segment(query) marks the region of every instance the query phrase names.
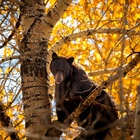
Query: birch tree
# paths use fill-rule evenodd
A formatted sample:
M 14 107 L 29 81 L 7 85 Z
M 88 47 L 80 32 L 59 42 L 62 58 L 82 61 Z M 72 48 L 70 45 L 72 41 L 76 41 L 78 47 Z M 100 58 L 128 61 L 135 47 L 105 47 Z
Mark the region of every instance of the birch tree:
M 68 57 L 72 56 L 75 57 L 75 62 L 82 65 L 92 80 L 96 81 L 100 85 L 99 89 L 95 89 L 89 98 L 88 98 L 82 103 L 87 107 L 88 103 L 92 103 L 98 94 L 100 87 L 104 87 L 114 99 L 120 115 L 119 126 L 117 125 L 121 131 L 119 133 L 119 138 L 122 139 L 130 138 L 131 134 L 127 134 L 125 124 L 127 120 L 124 116 L 128 114 L 135 109 L 136 93 L 136 88 L 139 83 L 140 53 L 140 23 L 139 19 L 140 15 L 140 4 L 139 0 L 132 1 L 124 0 L 113 1 L 113 0 L 104 1 L 94 0 L 31 0 L 0 0 L 0 73 L 0 96 L 1 100 L 0 105 L 0 121 L 1 123 L 0 138 L 13 139 L 24 139 L 22 138 L 34 139 L 58 139 L 64 131 L 66 135 L 64 138 L 68 139 L 68 138 L 72 139 L 76 136 L 73 134 L 68 135 L 69 130 L 63 131 L 68 127 L 66 122 L 71 118 L 75 118 L 83 111 L 80 107 L 66 119 L 64 124 L 52 121 L 57 119 L 54 113 L 52 113 L 54 104 L 52 103 L 54 94 L 54 81 L 50 73 L 49 68 L 52 52 L 56 52 L 62 56 Z M 115 133 L 113 129 L 111 133 L 113 137 L 108 136 L 109 138 L 114 140 L 117 136 L 113 135 Z M 74 125 L 73 131 L 77 133 L 75 129 L 76 125 Z M 131 125 L 132 133 L 134 127 Z

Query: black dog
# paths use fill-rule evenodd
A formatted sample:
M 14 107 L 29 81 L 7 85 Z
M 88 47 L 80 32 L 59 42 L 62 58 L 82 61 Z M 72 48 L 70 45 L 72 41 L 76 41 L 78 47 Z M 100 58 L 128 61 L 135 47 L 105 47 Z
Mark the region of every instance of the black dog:
M 50 69 L 55 79 L 55 93 L 56 109 L 59 122 L 63 122 L 78 106 L 81 101 L 81 97 L 83 99 L 90 94 L 92 90 L 96 88 L 96 83 L 95 83 L 90 80 L 89 79 L 84 70 L 72 64 L 74 60 L 73 56 L 69 58 L 59 57 L 56 53 L 52 53 L 52 61 L 50 65 Z M 103 90 L 102 90 L 100 94 L 96 97 L 95 101 L 101 104 L 111 107 L 113 109 L 106 109 L 100 105 L 98 104 L 92 104 L 83 112 L 80 115 L 77 119 L 78 125 L 81 126 L 87 130 L 86 133 L 84 133 L 80 135 L 83 139 L 88 140 L 103 140 L 108 132 L 111 125 L 118 117 L 117 111 L 114 109 L 115 107 L 111 99 L 107 93 Z M 80 98 L 75 98 L 75 97 L 79 97 Z M 69 97 L 69 100 L 65 100 L 68 99 Z

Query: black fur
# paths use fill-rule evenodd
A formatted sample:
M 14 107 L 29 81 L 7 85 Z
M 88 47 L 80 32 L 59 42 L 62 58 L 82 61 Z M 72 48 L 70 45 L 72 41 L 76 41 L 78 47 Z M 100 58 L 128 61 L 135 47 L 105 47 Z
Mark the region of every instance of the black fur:
M 50 69 L 55 79 L 55 91 L 56 109 L 59 122 L 63 122 L 78 106 L 82 99 L 86 97 L 90 94 L 92 90 L 96 88 L 96 83 L 95 83 L 90 80 L 89 79 L 84 70 L 72 64 L 74 60 L 73 56 L 69 58 L 60 57 L 55 53 L 53 53 L 52 57 L 52 61 L 50 65 Z M 87 133 L 83 133 L 80 135 L 83 139 L 88 140 L 103 140 L 108 131 L 110 126 L 118 117 L 117 111 L 114 109 L 106 109 L 96 104 L 91 104 L 85 111 L 80 114 L 80 115 L 77 119 L 78 125 L 82 126 L 83 127 L 87 130 Z M 109 106 L 113 108 L 115 107 L 108 94 L 103 90 L 102 90 L 100 94 L 96 97 L 95 101 L 102 104 Z M 82 98 L 79 97 L 81 96 Z

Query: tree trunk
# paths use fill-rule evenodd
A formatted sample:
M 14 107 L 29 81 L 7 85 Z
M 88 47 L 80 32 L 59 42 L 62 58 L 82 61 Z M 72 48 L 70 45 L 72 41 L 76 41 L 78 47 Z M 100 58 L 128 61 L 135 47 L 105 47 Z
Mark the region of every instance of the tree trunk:
M 28 6 L 21 7 L 22 19 L 21 17 L 23 28 L 23 39 L 20 45 L 20 48 L 21 56 L 23 56 L 21 60 L 21 77 L 22 83 L 23 101 L 25 120 L 26 132 L 29 132 L 28 139 L 34 139 L 35 135 L 35 134 L 39 134 L 40 137 L 44 136 L 47 129 L 51 122 L 51 112 L 48 93 L 47 76 L 46 65 L 47 43 L 47 41 L 44 41 L 44 33 L 43 31 L 39 29 L 42 23 L 42 21 L 40 25 L 40 16 L 45 11 L 41 10 L 37 10 L 35 6 L 27 5 Z
M 38 54 L 38 55 L 31 57 L 29 58 L 31 59 L 26 59 L 22 62 L 21 69 L 22 83 L 23 99 L 24 109 L 26 125 L 27 131 L 34 133 L 43 134 L 44 136 L 47 127 L 51 120 L 50 121 L 51 117 L 50 108 L 48 94 L 47 80 L 46 65 L 46 60 L 45 62 L 43 58 L 42 60 L 42 54 Z
M 21 58 L 21 78 L 22 82 L 23 102 L 24 109 L 26 128 L 27 132 L 31 132 L 31 135 L 27 138 L 32 137 L 31 139 L 35 137 L 34 133 L 35 134 L 39 134 L 40 137 L 45 136 L 45 132 L 47 131 L 50 126 L 51 120 L 51 112 L 48 93 L 47 78 L 47 73 L 46 64 L 47 62 L 46 57 L 49 61 L 49 57 L 47 57 L 48 49 L 47 51 L 48 42 L 50 38 L 50 35 L 54 26 L 63 14 L 69 5 L 72 1 L 73 0 L 58 0 L 58 1 L 54 7 L 46 14 L 44 8 L 45 10 L 45 7 L 44 0 L 35 0 L 33 1 L 25 0 L 23 5 L 20 6 L 21 14 L 21 18 L 23 33 L 23 38 L 20 45 L 19 46 Z M 49 130 L 46 135 L 49 136 L 53 136 L 51 135 Z M 59 132 L 60 136 L 61 132 Z

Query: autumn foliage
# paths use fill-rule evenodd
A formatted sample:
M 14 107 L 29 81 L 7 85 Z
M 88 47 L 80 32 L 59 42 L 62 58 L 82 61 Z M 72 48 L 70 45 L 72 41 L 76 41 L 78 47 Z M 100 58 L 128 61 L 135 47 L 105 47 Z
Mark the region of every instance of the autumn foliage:
M 120 68 L 120 78 L 106 88 L 109 94 L 115 101 L 120 117 L 125 115 L 129 112 L 134 110 L 136 106 L 137 87 L 140 82 L 140 62 L 124 77 L 121 71 L 125 65 L 127 65 L 135 56 L 140 54 L 140 0 L 106 0 L 108 1 L 100 0 L 73 0 L 60 19 L 56 23 L 51 33 L 47 33 L 50 35 L 46 49 L 48 51 L 45 59 L 48 72 L 49 93 L 53 98 L 54 94 L 54 80 L 51 73 L 49 71 L 49 64 L 51 59 L 51 55 L 53 51 L 57 52 L 60 56 L 68 57 L 72 56 L 75 58 L 75 62 L 83 67 L 88 74 L 90 78 L 100 84 L 107 80 L 112 75 L 116 74 L 116 69 Z M 20 65 L 26 56 L 22 51 L 21 42 L 24 37 L 24 34 L 29 30 L 23 31 L 25 30 L 22 24 L 20 15 L 21 13 L 20 8 L 24 1 L 8 0 L 0 0 L 0 99 L 4 105 L 5 114 L 9 117 L 12 123 L 11 129 L 9 129 L 0 122 L 0 140 L 5 138 L 10 140 L 9 134 L 11 130 L 17 133 L 20 139 L 25 139 L 25 128 L 24 111 L 23 107 L 20 71 Z M 49 13 L 54 8 L 56 4 L 64 1 L 58 0 L 44 0 L 44 15 Z M 72 139 L 76 133 L 72 133 L 64 137 L 67 139 Z M 53 112 L 52 120 L 56 120 L 56 114 Z M 34 8 L 41 6 L 35 1 L 38 4 L 33 4 Z M 75 130 L 68 129 L 67 133 L 68 133 Z M 49 101 L 53 102 L 52 97 Z M 34 49 L 36 52 L 40 49 Z M 52 102 L 52 108 L 55 106 Z M 73 127 L 76 127 L 75 123 Z

